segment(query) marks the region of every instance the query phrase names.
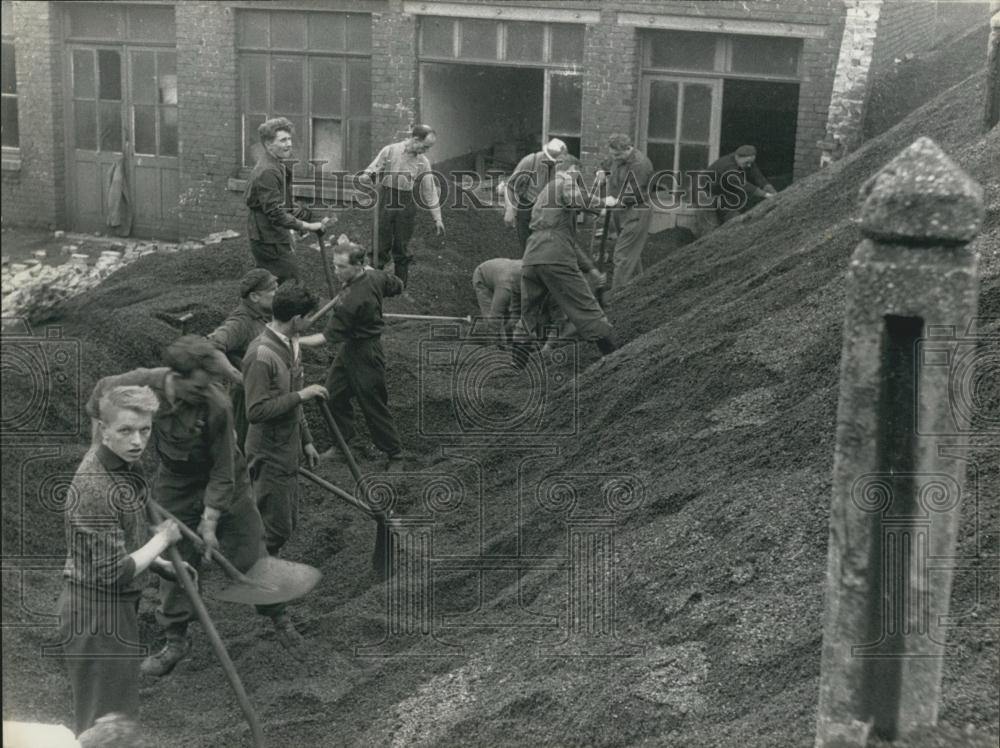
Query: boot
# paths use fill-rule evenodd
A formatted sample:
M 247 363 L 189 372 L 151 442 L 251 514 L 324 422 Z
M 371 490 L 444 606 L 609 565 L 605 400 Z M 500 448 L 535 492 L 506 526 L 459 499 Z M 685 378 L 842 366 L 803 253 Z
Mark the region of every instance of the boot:
M 408 283 L 408 275 L 409 261 L 394 261 L 394 273 L 402 282 L 405 290 Z
M 302 636 L 297 630 L 292 621 L 290 616 L 286 611 L 272 618 L 277 641 L 286 649 L 294 653 L 298 653 L 304 646 L 305 642 Z
M 612 337 L 609 335 L 597 340 L 596 344 L 603 357 L 611 353 L 617 349 Z
M 182 659 L 189 654 L 191 647 L 191 639 L 184 634 L 181 638 L 168 637 L 165 646 L 159 652 L 144 659 L 140 667 L 141 672 L 146 675 L 160 677 L 168 675 Z

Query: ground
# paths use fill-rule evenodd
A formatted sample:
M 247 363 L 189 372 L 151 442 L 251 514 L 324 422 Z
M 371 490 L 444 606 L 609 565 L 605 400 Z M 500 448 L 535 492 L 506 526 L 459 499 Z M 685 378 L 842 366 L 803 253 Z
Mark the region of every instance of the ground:
M 563 347 L 523 374 L 454 338 L 454 329 L 393 322 L 385 336 L 392 404 L 411 456 L 403 475 L 380 475 L 381 463 L 365 462 L 372 492 L 410 522 L 408 553 L 427 551 L 434 595 L 421 599 L 422 587 L 380 582 L 371 568 L 374 525 L 347 505 L 304 484 L 302 529 L 284 554 L 322 569 L 320 585 L 292 608 L 313 650 L 307 663 L 294 662 L 248 609 L 209 600 L 209 607 L 273 746 L 380 745 L 562 745 L 811 746 L 815 719 L 846 267 L 860 237 L 855 220 L 858 189 L 867 178 L 921 134 L 931 137 L 986 189 L 987 217 L 980 240 L 981 317 L 1000 321 L 1000 182 L 992 166 L 1000 161 L 1000 131 L 978 132 L 984 77 L 975 74 L 936 98 L 856 153 L 785 191 L 769 213 L 726 226 L 690 245 L 665 247 L 662 260 L 612 299 L 612 322 L 624 348 L 603 361 L 590 348 Z M 155 362 L 163 345 L 178 333 L 177 314 L 193 310 L 192 331 L 208 331 L 234 302 L 236 280 L 250 264 L 241 239 L 179 255 L 143 257 L 69 305 L 56 320 L 66 339 L 80 341 L 80 390 L 86 393 L 100 374 Z M 995 745 L 1000 729 L 997 631 L 1000 474 L 995 451 L 970 436 L 976 482 L 964 509 L 958 547 L 969 568 L 955 577 L 950 658 L 945 661 L 941 729 L 910 738 L 904 746 Z M 38 654 L 53 634 L 45 619 L 59 590 L 56 571 L 4 573 L 5 624 L 3 656 L 5 718 L 69 722 L 70 692 L 57 662 Z M 167 679 L 142 682 L 143 722 L 164 746 L 249 746 L 248 732 L 203 634 L 197 631 L 194 654 Z M 495 212 L 449 212 L 444 242 L 422 224 L 409 297 L 388 302 L 389 310 L 465 315 L 475 310 L 469 277 L 477 261 L 516 252 L 516 242 Z M 41 484 L 45 476 L 73 469 L 84 445 L 73 436 L 52 440 L 62 453 L 4 448 L 4 556 L 16 549 L 39 567 L 63 554 L 61 519 Z M 45 423 L 50 432 L 73 433 L 79 413 L 66 395 Z M 1000 403 L 987 381 L 979 397 L 985 424 L 995 424 Z M 144 637 L 158 645 L 149 590 L 141 615 Z M 516 438 L 468 429 L 512 422 L 523 416 Z M 319 471 L 342 487 L 355 488 L 339 460 Z M 317 255 L 304 254 L 310 284 L 326 291 Z M 318 382 L 328 355 L 322 351 L 307 358 L 307 379 Z M 362 237 L 366 218 L 345 212 L 340 227 Z M 321 449 L 330 443 L 316 411 L 306 409 Z M 514 554 L 531 560 L 511 570 L 503 559 Z M 4 399 L 17 393 L 17 382 L 4 384 Z M 571 558 L 590 563 L 568 574 Z

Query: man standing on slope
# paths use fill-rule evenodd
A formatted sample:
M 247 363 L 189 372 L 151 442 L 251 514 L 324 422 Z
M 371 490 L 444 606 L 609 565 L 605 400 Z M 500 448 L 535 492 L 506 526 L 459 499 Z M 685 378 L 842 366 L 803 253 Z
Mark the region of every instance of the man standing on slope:
M 653 212 L 649 203 L 649 187 L 654 171 L 651 161 L 641 152 L 633 146 L 630 138 L 623 134 L 614 134 L 608 139 L 609 158 L 605 160 L 598 174 L 598 184 L 606 181 L 608 194 L 619 200 L 616 209 L 612 211 L 609 229 L 618 235 L 614 247 L 613 289 L 617 290 L 634 277 L 643 272 L 641 256 L 647 241 Z
M 514 364 L 520 367 L 526 366 L 532 336 L 541 338 L 541 325 L 550 299 L 566 315 L 582 339 L 595 342 L 603 356 L 615 350 L 611 326 L 583 273 L 591 274 L 599 288 L 605 284 L 605 278 L 594 266 L 593 261 L 580 249 L 575 240 L 575 216 L 580 209 L 596 207 L 601 201 L 597 198 L 588 199 L 577 183 L 580 176 L 579 162 L 570 156 L 559 165 L 555 178 L 537 198 L 532 212 L 531 233 L 522 263 L 522 317 L 516 328 Z M 603 201 L 605 208 L 615 207 L 617 200 L 610 196 Z
M 414 259 L 408 247 L 414 228 L 418 203 L 430 210 L 438 236 L 445 232 L 440 205 L 440 194 L 426 154 L 436 142 L 436 132 L 427 125 L 414 125 L 408 139 L 385 146 L 363 172 L 362 179 L 379 185 L 379 210 L 378 263 L 381 270 L 392 255 L 395 274 L 406 287 L 408 280 L 408 270 Z
M 317 306 L 317 298 L 299 282 L 285 282 L 275 294 L 272 310 L 274 318 L 250 345 L 243 362 L 247 415 L 250 424 L 247 438 L 246 451 L 254 494 L 264 525 L 268 553 L 276 556 L 295 530 L 298 516 L 298 469 L 301 458 L 305 457 L 309 467 L 316 467 L 319 461 L 301 404 L 315 397 L 327 398 L 326 388 L 316 384 L 304 386 L 299 334 L 308 324 L 307 317 Z

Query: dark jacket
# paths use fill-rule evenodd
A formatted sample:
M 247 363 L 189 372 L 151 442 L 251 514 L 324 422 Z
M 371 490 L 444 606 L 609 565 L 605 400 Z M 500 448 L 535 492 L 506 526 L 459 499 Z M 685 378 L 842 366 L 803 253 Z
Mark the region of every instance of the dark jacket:
M 287 168 L 265 150 L 251 172 L 245 194 L 245 201 L 248 208 L 248 239 L 255 241 L 276 244 L 290 244 L 289 230 L 302 230 L 303 221 L 312 221 L 312 214 L 309 209 L 295 203 L 293 197 L 291 167 Z
M 622 161 L 617 161 L 609 158 L 602 161 L 602 169 L 608 173 L 607 182 L 607 195 L 619 198 L 620 208 L 628 208 L 647 203 L 649 199 L 649 187 L 655 172 L 650 159 L 636 148 L 632 148 L 628 156 Z
M 384 298 L 399 295 L 403 290 L 403 283 L 398 278 L 383 271 L 369 268 L 346 284 L 338 294 L 328 323 L 323 332 L 327 342 L 338 343 L 346 341 L 371 339 L 380 337 L 384 325 L 382 307 Z
M 240 369 L 245 355 L 251 342 L 261 334 L 270 320 L 270 315 L 250 305 L 246 299 L 242 299 L 238 307 L 232 311 L 222 324 L 206 336 L 216 348 L 222 351 L 235 368 Z
M 735 153 L 730 153 L 719 158 L 708 167 L 708 171 L 712 172 L 711 181 L 711 191 L 713 195 L 720 195 L 724 192 L 732 192 L 734 183 L 743 184 L 745 189 L 750 196 L 762 197 L 765 191 L 775 192 L 774 189 L 755 162 L 746 169 L 741 169 L 737 163 Z M 735 173 L 726 180 L 723 179 L 726 173 Z

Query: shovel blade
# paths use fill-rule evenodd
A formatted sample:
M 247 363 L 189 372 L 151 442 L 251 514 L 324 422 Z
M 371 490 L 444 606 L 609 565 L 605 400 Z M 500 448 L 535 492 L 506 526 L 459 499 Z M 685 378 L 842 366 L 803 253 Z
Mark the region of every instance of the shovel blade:
M 322 576 L 320 570 L 308 565 L 271 557 L 265 557 L 258 560 L 245 575 L 250 580 L 250 584 L 240 582 L 232 583 L 213 593 L 213 597 L 218 600 L 245 604 L 264 605 L 286 602 L 303 596 L 312 590 Z

